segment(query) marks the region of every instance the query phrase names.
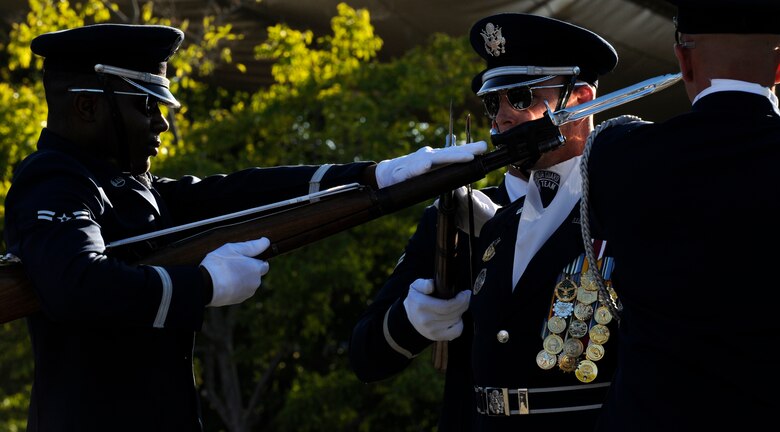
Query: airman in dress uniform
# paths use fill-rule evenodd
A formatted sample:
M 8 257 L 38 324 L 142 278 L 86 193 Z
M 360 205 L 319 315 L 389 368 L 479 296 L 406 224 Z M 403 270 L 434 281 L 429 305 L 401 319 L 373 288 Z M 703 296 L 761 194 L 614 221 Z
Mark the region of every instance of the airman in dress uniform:
M 593 143 L 588 165 L 590 214 L 594 233 L 614 247 L 614 287 L 622 303 L 618 365 L 598 431 L 640 431 L 741 430 L 776 429 L 780 382 L 773 342 L 780 332 L 773 290 L 765 290 L 773 285 L 780 231 L 776 220 L 780 207 L 776 172 L 780 153 L 780 113 L 775 92 L 780 76 L 780 2 L 773 0 L 677 0 L 676 26 L 669 31 L 676 34 L 675 52 L 692 109 L 659 124 L 649 124 L 618 133 L 600 135 Z
M 578 162 L 587 136 L 593 128 L 591 118 L 563 126 L 566 145 L 533 161 L 521 161 L 508 167 L 504 181 L 497 187 L 475 192 L 476 208 L 492 217 L 498 207 L 505 206 L 478 232 L 480 246 L 459 240 L 455 299 L 445 300 L 432 296 L 436 231 L 436 207 L 428 207 L 394 271 L 353 330 L 349 358 L 358 377 L 368 382 L 386 378 L 399 372 L 435 341 L 449 341 L 444 401 L 439 426 L 440 431 L 505 430 L 512 428 L 592 428 L 608 384 L 614 359 L 606 331 L 602 332 L 597 343 L 587 333 L 602 322 L 604 330 L 614 327 L 605 313 L 597 314 L 600 306 L 585 276 L 596 267 L 608 279 L 610 267 L 608 257 L 602 254 L 596 266 L 587 266 L 578 221 L 579 180 Z M 546 109 L 545 100 L 552 109 L 584 103 L 594 98 L 599 77 L 614 69 L 618 56 L 610 44 L 589 30 L 551 18 L 521 13 L 506 13 L 487 17 L 474 24 L 470 33 L 472 47 L 485 60 L 486 68 L 474 78 L 472 90 L 481 98 L 496 134 L 506 133 L 514 127 L 541 117 Z M 469 239 L 468 232 L 461 232 L 458 239 Z M 518 225 L 526 235 L 517 238 Z M 522 270 L 513 262 L 524 261 Z M 522 278 L 512 280 L 514 272 Z M 476 217 L 484 223 L 485 215 Z
M 137 265 L 125 255 L 107 253 L 106 245 L 113 241 L 311 193 L 316 190 L 349 183 L 359 183 L 382 188 L 425 172 L 434 164 L 470 160 L 488 147 L 483 141 L 447 149 L 427 149 L 376 164 L 367 161 L 338 165 L 251 168 L 231 174 L 167 179 L 150 173 L 150 158 L 157 154 L 161 135 L 169 127 L 158 106 L 179 107 L 166 78 L 167 60 L 177 51 L 185 35 L 178 29 L 165 26 L 100 24 L 39 35 L 31 43 L 32 52 L 44 57 L 44 83 L 49 111 L 47 125 L 40 134 L 37 150 L 18 165 L 5 204 L 5 234 L 10 253 L 21 259 L 42 308 L 28 319 L 35 364 L 28 424 L 28 431 L 201 431 L 202 425 L 198 395 L 193 378 L 193 337 L 202 324 L 205 308 L 237 304 L 252 296 L 269 268 L 268 262 L 254 258 L 270 246 L 267 238 L 225 245 L 207 253 L 200 265 L 182 266 Z
M 573 429 L 592 430 L 610 382 L 615 359 L 614 321 L 608 319 L 609 304 L 599 299 L 598 288 L 593 282 L 597 274 L 609 283 L 612 268 L 608 247 L 601 241 L 595 242 L 596 260 L 592 263 L 585 258 L 578 208 L 582 192 L 579 165 L 586 139 L 594 129 L 592 118 L 588 117 L 560 127 L 566 141 L 562 147 L 513 168 L 528 180 L 526 196 L 501 209 L 481 228 L 470 307 L 473 323 L 472 359 L 476 431 Z M 487 68 L 474 79 L 473 89 L 483 101 L 496 133 L 505 133 L 514 126 L 540 118 L 546 111 L 584 103 L 594 99 L 599 78 L 613 69 L 618 61 L 614 48 L 597 34 L 575 25 L 545 17 L 521 14 L 500 14 L 479 20 L 471 29 L 471 45 L 487 61 Z M 501 31 L 501 49 L 487 43 L 497 31 Z

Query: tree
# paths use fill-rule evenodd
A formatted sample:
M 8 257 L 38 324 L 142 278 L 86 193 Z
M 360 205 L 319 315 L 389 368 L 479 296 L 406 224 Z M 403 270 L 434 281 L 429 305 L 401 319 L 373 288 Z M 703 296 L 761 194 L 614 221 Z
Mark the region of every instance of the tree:
M 373 32 L 368 12 L 340 4 L 331 23 L 332 34 L 319 36 L 281 24 L 269 27 L 269 40 L 256 48 L 257 55 L 274 60 L 274 85 L 250 93 L 204 85 L 203 77 L 213 70 L 214 63 L 231 61 L 223 42 L 240 39 L 223 20 L 207 16 L 196 29 L 172 16 L 156 17 L 152 5 L 147 3 L 133 22 L 173 24 L 185 29 L 187 39 L 169 67 L 175 93 L 185 108 L 168 114 L 176 131 L 165 136 L 165 151 L 152 163 L 155 174 L 174 177 L 187 173 L 203 176 L 253 166 L 379 160 L 407 153 L 421 146 L 442 146 L 447 130 L 450 100 L 455 105 L 458 130 L 463 128 L 468 111 L 481 112 L 470 90 L 470 80 L 482 66 L 465 39 L 437 35 L 397 60 L 382 64 L 376 59 L 383 42 Z M 273 259 L 270 270 L 256 296 L 239 306 L 209 309 L 202 333 L 196 339 L 196 377 L 203 394 L 207 431 L 291 430 L 390 431 L 434 430 L 441 393 L 442 378 L 425 359 L 417 360 L 409 370 L 386 382 L 368 385 L 358 382 L 349 369 L 346 354 L 352 325 L 390 272 L 421 212 L 422 203 Z M 30 0 L 30 15 L 11 29 L 0 71 L 8 86 L 1 85 L 0 127 L 16 128 L 0 135 L 0 199 L 4 199 L 13 165 L 32 151 L 45 116 L 40 79 L 40 64 L 29 54 L 29 39 L 40 32 L 98 21 L 127 19 L 115 6 L 94 0 L 79 6 L 61 2 Z M 11 403 L 0 404 L 0 430 L 13 430 L 23 425 L 32 367 L 23 324 L 17 321 L 0 328 L 0 372 L 5 372 L 0 396 Z M 473 139 L 487 139 L 488 124 L 481 114 L 472 116 Z

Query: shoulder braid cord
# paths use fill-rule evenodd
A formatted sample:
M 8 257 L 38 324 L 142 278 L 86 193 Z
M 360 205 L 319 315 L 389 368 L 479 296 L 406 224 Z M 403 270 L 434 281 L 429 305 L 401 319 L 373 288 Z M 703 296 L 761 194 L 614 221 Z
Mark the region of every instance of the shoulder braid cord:
M 580 205 L 582 235 L 586 257 L 591 265 L 597 265 L 597 258 L 595 254 L 590 228 L 589 213 L 589 194 L 588 161 L 591 146 L 597 135 L 606 128 L 635 121 L 641 121 L 642 119 L 636 116 L 630 115 L 625 115 L 610 119 L 599 124 L 589 135 L 586 141 L 580 164 L 580 168 L 582 179 L 582 197 Z M 600 302 L 606 305 L 615 319 L 620 325 L 620 313 L 622 310 L 622 306 L 618 300 L 614 301 L 608 292 L 601 272 L 595 272 L 598 289 L 598 294 Z

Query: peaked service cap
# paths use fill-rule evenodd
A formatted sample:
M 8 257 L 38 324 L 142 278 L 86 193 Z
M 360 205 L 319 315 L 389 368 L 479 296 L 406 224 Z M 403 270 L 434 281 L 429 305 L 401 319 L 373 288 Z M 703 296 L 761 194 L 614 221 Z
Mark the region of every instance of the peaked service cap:
M 34 38 L 31 43 L 31 51 L 44 58 L 44 70 L 108 74 L 118 76 L 136 88 L 158 99 L 167 105 L 176 108 L 181 106 L 170 91 L 170 82 L 166 77 L 167 61 L 178 49 L 184 38 L 183 32 L 176 28 L 158 25 L 96 24 L 42 34 Z
M 780 0 L 669 0 L 669 2 L 677 6 L 677 13 L 674 19 L 677 31 L 689 34 L 716 33 L 745 34 L 780 34 Z
M 595 85 L 599 77 L 613 70 L 619 58 L 612 45 L 592 31 L 557 19 L 536 15 L 521 13 L 501 13 L 486 17 L 476 22 L 470 30 L 470 41 L 473 48 L 486 62 L 486 69 L 475 76 L 472 82 L 472 89 L 475 93 L 480 94 L 513 85 L 540 81 L 551 75 L 571 75 L 574 67 L 579 68 L 579 80 Z

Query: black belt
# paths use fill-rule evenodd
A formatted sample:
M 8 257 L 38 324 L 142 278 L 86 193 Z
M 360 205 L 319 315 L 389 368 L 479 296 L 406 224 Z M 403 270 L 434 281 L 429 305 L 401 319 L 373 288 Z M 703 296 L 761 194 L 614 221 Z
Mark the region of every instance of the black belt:
M 602 383 L 540 388 L 523 388 L 475 387 L 477 406 L 477 413 L 489 416 L 504 416 L 564 412 L 600 409 L 610 382 Z

